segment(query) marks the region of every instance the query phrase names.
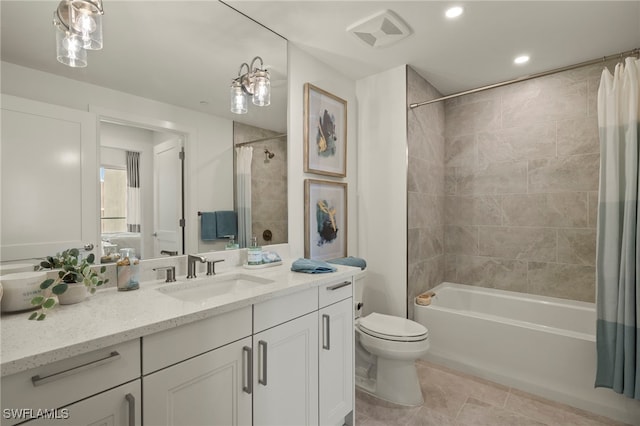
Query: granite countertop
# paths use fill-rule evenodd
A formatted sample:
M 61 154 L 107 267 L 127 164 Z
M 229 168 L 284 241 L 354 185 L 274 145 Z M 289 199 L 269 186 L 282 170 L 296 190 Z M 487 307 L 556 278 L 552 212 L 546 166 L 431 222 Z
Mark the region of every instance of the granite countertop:
M 166 283 L 162 280 L 141 282 L 139 290 L 119 292 L 115 287 L 100 290 L 83 302 L 73 305 L 57 306 L 49 313 L 44 321 L 28 321 L 29 312 L 3 314 L 0 321 L 0 351 L 1 375 L 5 376 L 88 352 L 203 319 L 270 299 L 328 283 L 340 279 L 347 279 L 359 272 L 359 268 L 337 265 L 335 273 L 317 274 L 294 273 L 290 271 L 291 261 L 284 261 L 282 265 L 261 269 L 232 268 L 213 277 L 201 276 L 191 281 L 179 276 L 176 283 Z M 227 294 L 196 302 L 185 302 L 158 291 L 159 288 L 182 285 L 229 276 L 238 273 L 270 279 L 274 282 L 233 294 Z

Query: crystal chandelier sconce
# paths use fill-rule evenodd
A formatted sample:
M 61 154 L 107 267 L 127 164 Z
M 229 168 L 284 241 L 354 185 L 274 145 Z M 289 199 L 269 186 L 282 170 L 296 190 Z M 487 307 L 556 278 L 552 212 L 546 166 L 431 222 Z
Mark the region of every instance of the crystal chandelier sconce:
M 268 71 L 264 67 L 262 59 L 258 55 L 252 60 L 251 65 L 243 62 L 238 72 L 238 77 L 232 81 L 230 89 L 230 111 L 237 114 L 244 114 L 248 112 L 248 97 L 251 96 L 253 104 L 257 106 L 268 106 L 270 103 L 270 96 L 271 92 L 270 83 L 270 76 Z M 259 67 L 254 67 L 256 61 L 259 61 Z M 242 72 L 246 69 L 246 72 Z
M 99 50 L 103 48 L 102 25 L 102 19 L 103 11 L 102 0 L 62 0 L 53 15 L 53 22 L 56 32 L 56 53 L 58 61 L 70 67 L 87 67 L 87 50 Z

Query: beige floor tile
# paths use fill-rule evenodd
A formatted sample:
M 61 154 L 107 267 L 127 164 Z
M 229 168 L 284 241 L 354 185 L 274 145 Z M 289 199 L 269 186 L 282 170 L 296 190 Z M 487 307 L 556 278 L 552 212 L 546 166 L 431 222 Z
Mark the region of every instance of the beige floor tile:
M 512 388 L 506 404 L 506 408 L 513 410 L 550 425 L 592 426 L 620 426 L 625 424 L 620 423 L 604 417 L 555 402 L 538 397 Z
M 380 425 L 393 426 L 404 426 L 420 409 L 420 407 L 406 407 L 390 403 L 371 396 L 359 390 L 356 390 L 356 418 L 360 418 L 364 419 L 363 425 L 368 426 L 376 426 Z
M 433 410 L 427 407 L 422 407 L 408 422 L 405 426 L 462 426 L 452 418 L 441 413 Z
M 544 426 L 545 424 L 518 413 L 483 402 L 473 398 L 470 398 L 464 405 L 460 413 L 456 419 L 460 425 L 467 426 Z

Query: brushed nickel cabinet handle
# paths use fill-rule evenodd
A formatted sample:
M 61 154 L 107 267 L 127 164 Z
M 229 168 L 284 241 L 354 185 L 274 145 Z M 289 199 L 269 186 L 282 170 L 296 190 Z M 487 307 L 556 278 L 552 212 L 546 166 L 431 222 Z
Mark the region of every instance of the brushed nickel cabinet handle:
M 242 390 L 248 394 L 252 394 L 253 380 L 253 371 L 252 352 L 252 348 L 244 345 L 243 350 L 243 385 Z M 245 385 L 244 383 L 248 383 Z
M 135 407 L 136 403 L 135 402 L 135 397 L 130 393 L 129 393 L 125 395 L 125 398 L 128 403 L 129 408 L 128 413 L 128 420 L 129 426 L 135 426 L 136 422 L 135 421 L 136 418 L 135 413 L 136 408 Z
M 261 359 L 261 371 L 258 379 L 258 383 L 267 386 L 267 342 L 260 340 L 258 344 L 259 346 L 259 356 Z
M 330 317 L 327 313 L 322 315 L 323 341 L 322 348 L 326 350 L 330 350 Z M 325 334 L 326 336 L 326 344 L 325 341 Z
M 45 376 L 36 375 L 31 378 L 31 380 L 34 386 L 39 386 L 84 371 L 119 359 L 122 356 L 116 351 L 112 351 L 109 355 L 103 358 L 93 361 L 55 373 Z
M 332 286 L 328 286 L 325 288 L 329 291 L 333 291 L 347 286 L 351 285 L 351 281 L 345 281 L 343 282 L 338 284 L 330 285 Z

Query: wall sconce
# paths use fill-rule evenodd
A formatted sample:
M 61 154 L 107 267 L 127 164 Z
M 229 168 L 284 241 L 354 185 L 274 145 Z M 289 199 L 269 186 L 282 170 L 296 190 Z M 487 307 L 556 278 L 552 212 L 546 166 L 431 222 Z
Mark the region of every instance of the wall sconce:
M 270 78 L 269 73 L 264 67 L 262 59 L 257 55 L 252 61 L 250 66 L 246 63 L 241 64 L 237 78 L 232 81 L 230 89 L 230 106 L 231 112 L 238 114 L 243 114 L 247 113 L 248 107 L 248 96 L 252 95 L 252 103 L 257 106 L 268 106 L 270 103 Z M 253 67 L 257 59 L 260 63 L 260 67 Z M 246 67 L 246 73 L 242 73 Z
M 53 23 L 56 29 L 57 60 L 62 63 L 71 67 L 87 67 L 87 55 L 86 50 L 99 50 L 103 48 L 102 25 L 102 19 L 103 11 L 102 0 L 62 0 L 53 15 Z

